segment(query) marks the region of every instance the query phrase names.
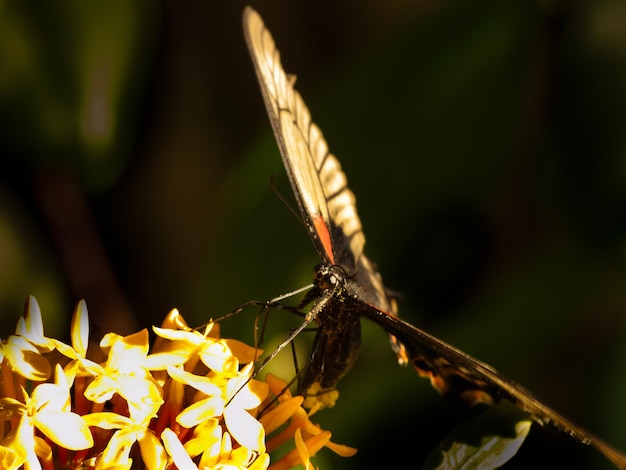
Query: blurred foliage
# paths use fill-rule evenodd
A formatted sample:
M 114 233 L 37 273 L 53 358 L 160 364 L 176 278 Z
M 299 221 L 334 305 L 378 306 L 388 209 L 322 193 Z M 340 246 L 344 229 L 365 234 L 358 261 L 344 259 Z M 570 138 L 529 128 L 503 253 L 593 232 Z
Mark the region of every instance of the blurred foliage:
M 402 293 L 402 316 L 512 376 L 566 414 L 624 450 L 626 411 L 626 295 L 626 8 L 616 0 L 582 2 L 491 0 L 396 2 L 280 2 L 255 4 L 275 38 L 287 70 L 298 75 L 298 87 L 349 177 L 368 239 L 367 253 L 378 265 L 388 286 Z M 98 325 L 121 330 L 156 323 L 175 305 L 191 323 L 199 324 L 251 299 L 269 299 L 309 282 L 317 257 L 301 225 L 270 191 L 269 175 L 285 198 L 291 195 L 243 41 L 241 18 L 244 2 L 57 2 L 50 4 L 5 0 L 0 2 L 0 300 L 3 330 L 10 330 L 27 294 L 38 296 L 47 325 L 66 322 L 76 299 L 85 298 Z M 337 440 L 361 449 L 349 462 L 324 455 L 315 461 L 321 467 L 423 461 L 438 441 L 470 412 L 452 408 L 411 371 L 395 367 L 383 333 L 367 323 L 360 361 L 341 385 L 338 407 L 318 415 Z M 543 465 L 600 469 L 606 463 L 591 450 L 571 443 L 567 436 L 533 430 L 520 453 L 506 468 L 527 468 L 541 453 Z M 300 320 L 282 312 L 273 312 L 266 350 Z M 224 335 L 252 335 L 252 312 L 224 323 Z
M 444 470 L 478 468 L 488 470 L 500 468 L 508 461 L 515 456 L 526 437 L 532 425 L 532 421 L 529 416 L 509 402 L 504 401 L 497 405 L 491 407 L 484 413 L 463 423 L 444 439 L 435 449 L 424 464 L 422 470 L 433 469 Z

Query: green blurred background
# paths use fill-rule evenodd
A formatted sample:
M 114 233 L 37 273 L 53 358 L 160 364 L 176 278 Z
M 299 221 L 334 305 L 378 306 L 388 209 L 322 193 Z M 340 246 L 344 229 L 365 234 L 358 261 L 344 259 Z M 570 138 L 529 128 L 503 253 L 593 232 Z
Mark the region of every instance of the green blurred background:
M 401 316 L 505 372 L 570 417 L 626 450 L 626 4 L 615 0 L 576 2 L 511 0 L 287 2 L 254 2 L 274 36 L 287 71 L 298 74 L 298 87 L 350 179 L 368 240 L 367 253 L 378 265 L 388 286 L 402 293 Z M 243 39 L 241 18 L 245 2 L 60 1 L 52 3 L 0 0 L 0 308 L 2 337 L 10 334 L 27 294 L 34 294 L 41 304 L 48 336 L 66 337 L 73 303 L 84 297 L 100 330 L 124 333 L 159 322 L 175 306 L 194 326 L 252 299 L 268 299 L 308 283 L 318 258 L 304 230 L 269 188 L 271 173 L 282 195 L 291 196 Z M 338 406 L 315 417 L 335 434 L 333 440 L 360 448 L 355 458 L 339 459 L 324 451 L 314 462 L 322 468 L 360 468 L 377 464 L 416 467 L 440 439 L 468 413 L 445 403 L 415 372 L 397 367 L 383 332 L 366 322 L 360 362 L 341 384 Z M 510 468 L 542 467 L 601 468 L 606 463 L 589 449 L 571 443 L 567 436 L 535 430 Z M 268 350 L 300 320 L 280 311 L 271 316 Z M 253 311 L 224 323 L 224 334 L 251 340 Z M 286 379 L 294 373 L 290 355 L 275 361 Z M 298 339 L 297 346 L 304 351 L 307 339 Z

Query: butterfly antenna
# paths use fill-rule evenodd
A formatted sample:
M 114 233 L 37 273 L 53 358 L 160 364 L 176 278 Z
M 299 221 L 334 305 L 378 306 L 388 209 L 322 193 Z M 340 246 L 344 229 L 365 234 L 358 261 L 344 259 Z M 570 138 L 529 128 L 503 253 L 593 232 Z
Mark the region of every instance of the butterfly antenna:
M 271 174 L 269 184 L 270 182 L 270 188 L 275 195 L 292 214 L 306 229 L 306 225 L 299 212 L 295 210 L 291 204 L 287 201 L 277 188 L 274 183 L 274 174 Z
M 287 298 L 297 295 L 314 287 L 313 283 L 311 283 L 305 286 L 289 292 L 281 295 L 273 299 L 268 302 L 267 303 L 272 306 L 280 305 L 279 302 Z

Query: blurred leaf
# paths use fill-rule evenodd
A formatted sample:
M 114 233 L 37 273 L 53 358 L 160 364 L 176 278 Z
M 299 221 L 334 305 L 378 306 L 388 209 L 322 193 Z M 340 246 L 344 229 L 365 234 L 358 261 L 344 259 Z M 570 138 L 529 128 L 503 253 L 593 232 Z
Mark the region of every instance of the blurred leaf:
M 478 469 L 487 470 L 499 468 L 516 454 L 529 432 L 532 422 L 530 417 L 509 402 L 503 401 L 480 415 L 462 424 L 446 437 L 433 452 L 422 468 L 426 470 L 433 469 L 445 470 L 460 469 Z

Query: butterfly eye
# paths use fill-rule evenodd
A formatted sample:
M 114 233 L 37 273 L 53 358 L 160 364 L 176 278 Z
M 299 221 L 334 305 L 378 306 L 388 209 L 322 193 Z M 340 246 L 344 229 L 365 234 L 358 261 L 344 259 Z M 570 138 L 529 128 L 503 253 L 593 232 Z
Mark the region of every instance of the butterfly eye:
M 328 270 L 328 281 L 331 286 L 334 287 L 345 282 L 347 275 L 345 271 L 342 266 L 336 265 L 332 265 Z

